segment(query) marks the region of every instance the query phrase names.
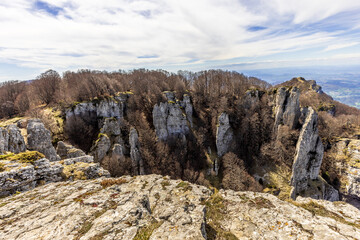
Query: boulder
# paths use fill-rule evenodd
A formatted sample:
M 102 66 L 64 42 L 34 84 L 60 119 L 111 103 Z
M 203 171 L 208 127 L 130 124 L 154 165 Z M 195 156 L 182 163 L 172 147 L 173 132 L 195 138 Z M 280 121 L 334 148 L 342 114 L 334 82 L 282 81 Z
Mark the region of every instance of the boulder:
M 78 149 L 73 146 L 69 144 L 64 143 L 63 141 L 59 141 L 57 144 L 56 152 L 60 157 L 62 159 L 74 158 L 83 156 L 87 155 L 80 149 Z
M 300 91 L 298 88 L 294 87 L 289 89 L 289 88 L 282 87 L 277 90 L 275 109 L 275 118 L 274 129 L 277 130 L 279 125 L 286 125 L 290 127 L 290 129 L 294 129 L 298 126 L 299 118 L 301 114 L 299 101 Z
M 28 119 L 27 132 L 27 148 L 30 150 L 34 150 L 44 154 L 46 158 L 50 160 L 51 161 L 55 161 L 60 160 L 60 157 L 56 154 L 56 150 L 52 144 L 50 131 L 49 130 L 45 128 L 44 124 L 38 119 L 30 119 L 29 121 Z
M 231 148 L 233 143 L 234 136 L 234 132 L 230 124 L 229 118 L 228 114 L 224 112 L 219 116 L 218 120 L 218 124 L 216 134 L 216 139 L 217 155 L 220 157 L 227 153 Z
M 26 151 L 26 147 L 25 142 L 20 130 L 15 124 L 12 124 L 7 127 L 8 135 L 8 151 L 15 153 L 23 152 Z

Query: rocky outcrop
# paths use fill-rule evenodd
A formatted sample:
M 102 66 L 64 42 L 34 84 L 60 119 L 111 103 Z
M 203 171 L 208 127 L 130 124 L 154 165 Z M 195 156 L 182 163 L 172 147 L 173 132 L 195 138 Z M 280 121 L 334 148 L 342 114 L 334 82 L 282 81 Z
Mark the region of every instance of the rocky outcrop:
M 219 116 L 218 120 L 218 124 L 216 134 L 216 139 L 217 155 L 220 157 L 224 155 L 226 153 L 231 149 L 234 137 L 234 132 L 230 124 L 229 117 L 228 113 L 223 113 Z
M 1 162 L 5 171 L 0 172 L 0 196 L 6 196 L 14 193 L 18 191 L 26 191 L 31 189 L 38 185 L 50 182 L 54 182 L 62 180 L 61 174 L 63 169 L 63 166 L 57 162 L 51 162 L 44 158 L 38 160 L 33 162 L 33 164 L 14 161 L 2 160 Z
M 261 98 L 264 93 L 264 92 L 257 89 L 250 89 L 246 91 L 244 99 L 244 105 L 245 109 L 250 109 L 256 106 L 259 102 Z
M 136 175 L 140 174 L 141 175 L 145 175 L 144 164 L 139 148 L 140 148 L 140 144 L 138 138 L 138 134 L 135 128 L 131 128 L 130 131 L 129 136 L 130 150 L 130 154 L 132 162 L 132 167 Z
M 182 103 L 181 101 L 180 103 L 181 107 L 183 107 L 185 109 L 185 113 L 188 121 L 190 123 L 190 127 L 193 127 L 193 117 L 192 119 L 193 113 L 193 107 L 192 105 L 190 96 L 188 94 L 184 94 Z
M 27 130 L 27 149 L 37 151 L 44 154 L 46 158 L 50 160 L 51 161 L 55 161 L 60 160 L 60 157 L 56 154 L 56 150 L 52 144 L 50 131 L 46 129 L 43 123 L 38 119 L 30 119 L 29 121 L 28 119 Z
M 354 196 L 360 199 L 360 140 L 356 139 L 345 139 L 336 143 L 335 147 L 337 150 L 336 159 L 337 157 L 338 167 L 342 173 L 341 186 L 341 190 L 343 194 Z
M 67 119 L 73 116 L 78 116 L 87 118 L 91 117 L 100 118 L 105 118 L 114 117 L 119 119 L 123 118 L 126 105 L 126 101 L 129 95 L 126 94 L 119 94 L 118 96 L 110 97 L 102 99 L 95 99 L 92 101 L 79 103 L 68 109 L 65 114 Z
M 170 92 L 164 92 L 168 99 L 168 102 L 157 104 L 154 106 L 153 113 L 153 123 L 155 127 L 157 137 L 163 141 L 167 140 L 169 137 L 176 138 L 186 141 L 186 136 L 189 132 L 189 128 L 188 123 L 191 127 L 193 125 L 192 116 L 193 112 L 193 108 L 191 103 L 190 96 L 185 94 L 184 96 L 184 100 L 182 101 L 175 100 L 174 94 Z
M 69 144 L 64 143 L 63 141 L 59 141 L 57 144 L 56 152 L 60 157 L 62 159 L 74 158 L 83 156 L 87 155 L 80 149 L 78 149 L 73 146 Z
M 109 172 L 101 168 L 99 164 L 93 162 L 93 157 L 89 156 L 84 156 L 52 162 L 45 158 L 41 158 L 44 156 L 37 152 L 27 152 L 16 155 L 9 155 L 9 157 L 0 161 L 1 170 L 0 171 L 0 196 L 6 196 L 18 192 L 29 190 L 37 186 L 52 182 L 64 181 L 65 180 L 88 179 L 98 178 L 103 176 L 108 177 L 110 176 Z M 40 158 L 37 161 L 36 158 Z
M 7 150 L 8 152 L 8 145 L 9 139 L 7 130 L 0 127 L 0 154 L 4 154 Z
M 324 93 L 321 86 L 317 85 L 317 84 L 315 80 L 309 80 L 308 82 L 310 85 L 310 89 L 311 89 L 317 93 L 322 94 Z
M 24 193 L 6 198 L 0 199 L 0 235 L 4 239 L 109 239 L 142 239 L 143 235 L 150 239 L 250 239 L 360 239 L 360 212 L 357 208 L 342 202 L 334 203 L 303 198 L 299 198 L 297 202 L 283 201 L 270 194 L 247 192 L 236 192 L 229 190 L 212 193 L 208 188 L 177 180 L 170 180 L 166 177 L 155 175 L 133 177 L 127 176 L 115 179 L 98 179 L 90 181 L 80 181 L 52 183 Z
M 277 91 L 275 107 L 275 119 L 274 128 L 276 131 L 279 125 L 287 125 L 291 129 L 295 129 L 298 125 L 300 115 L 301 115 L 299 102 L 300 90 L 295 87 L 289 89 L 284 87 L 280 87 Z
M 90 151 L 91 151 L 91 154 L 94 158 L 95 162 L 101 162 L 104 158 L 108 152 L 111 146 L 111 142 L 109 137 L 105 134 L 100 134 L 94 145 L 92 147 Z
M 324 148 L 318 133 L 317 123 L 318 119 L 317 114 L 312 108 L 309 108 L 306 118 L 301 130 L 299 138 L 297 143 L 295 156 L 292 168 L 291 185 L 292 186 L 291 195 L 293 199 L 300 195 L 309 195 L 314 198 L 319 198 L 324 199 L 335 200 L 339 199 L 337 191 L 327 184 L 321 179 L 319 179 L 319 173 L 324 152 Z
M 129 153 L 125 145 L 125 143 L 122 137 L 121 128 L 121 119 L 113 118 L 105 118 L 102 122 L 102 126 L 100 130 L 100 134 L 98 139 L 95 143 L 91 150 L 91 153 L 94 157 L 96 162 L 101 162 L 107 156 L 111 157 L 119 154 L 122 156 Z
M 23 152 L 26 151 L 26 147 L 25 142 L 20 130 L 15 124 L 12 124 L 7 127 L 8 135 L 8 151 L 15 153 Z

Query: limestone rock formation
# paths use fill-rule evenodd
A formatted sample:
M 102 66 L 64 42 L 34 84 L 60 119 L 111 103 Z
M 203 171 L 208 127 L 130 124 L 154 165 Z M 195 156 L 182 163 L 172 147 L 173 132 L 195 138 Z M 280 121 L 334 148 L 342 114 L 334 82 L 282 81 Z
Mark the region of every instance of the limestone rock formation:
M 284 87 L 280 87 L 277 91 L 275 107 L 275 119 L 274 128 L 276 131 L 279 125 L 286 125 L 290 127 L 290 129 L 294 129 L 297 127 L 300 115 L 301 115 L 299 101 L 300 91 L 298 88 L 294 87 L 290 89 Z
M 0 154 L 2 154 L 6 152 L 7 150 L 8 152 L 8 146 L 9 138 L 7 130 L 0 127 Z
M 105 156 L 109 156 L 112 157 L 112 155 L 119 153 L 121 148 L 121 155 L 128 154 L 128 151 L 123 140 L 121 130 L 121 119 L 113 118 L 103 118 L 101 127 L 100 132 L 100 137 L 95 143 L 91 150 L 96 162 L 102 162 Z
M 190 127 L 193 127 L 193 117 L 192 119 L 193 113 L 193 107 L 192 105 L 190 96 L 188 94 L 184 94 L 183 99 L 183 100 L 180 104 L 185 110 L 186 117 L 190 124 Z
M 164 103 L 156 104 L 153 110 L 153 123 L 155 127 L 157 136 L 160 140 L 164 141 L 171 137 L 175 137 L 186 141 L 186 136 L 189 132 L 188 121 L 190 126 L 194 125 L 193 124 L 192 117 L 193 112 L 193 108 L 191 102 L 190 96 L 186 94 L 184 96 L 184 100 L 182 101 L 175 100 L 173 93 L 169 92 L 164 92 L 168 99 L 168 102 Z
M 337 155 L 339 165 L 338 168 L 341 169 L 342 176 L 344 180 L 340 182 L 342 186 L 341 189 L 343 194 L 360 197 L 360 140 L 356 139 L 346 139 L 340 141 L 336 143 Z M 344 159 L 347 161 L 340 161 Z
M 69 144 L 64 143 L 63 141 L 59 141 L 57 144 L 56 152 L 60 157 L 62 159 L 74 158 L 87 155 L 80 149 L 78 149 L 73 146 Z
M 143 158 L 142 160 L 141 154 L 139 148 L 140 148 L 140 144 L 138 138 L 138 134 L 135 128 L 131 128 L 130 131 L 129 136 L 130 150 L 130 154 L 132 161 L 132 166 L 135 173 L 135 174 L 139 174 L 141 175 L 145 174 L 144 165 Z
M 219 116 L 218 121 L 218 125 L 216 135 L 216 139 L 217 155 L 220 157 L 227 153 L 232 146 L 233 139 L 234 137 L 234 133 L 229 120 L 229 116 L 228 114 L 224 112 Z
M 92 147 L 90 151 L 91 151 L 91 155 L 94 157 L 94 161 L 97 162 L 101 162 L 108 152 L 111 146 L 111 142 L 109 137 L 105 134 L 100 134 L 99 138 L 97 139 L 95 143 Z
M 245 109 L 250 109 L 254 107 L 259 102 L 261 98 L 264 93 L 264 92 L 261 91 L 257 89 L 250 89 L 246 91 L 244 99 L 244 105 Z
M 124 94 L 119 95 L 114 97 L 102 99 L 103 100 L 94 99 L 93 101 L 87 102 L 79 103 L 74 106 L 66 111 L 66 119 L 71 118 L 69 117 L 75 116 L 88 117 L 93 116 L 97 118 L 105 118 L 114 117 L 119 119 L 123 117 L 127 99 L 128 95 Z
M 5 170 L 6 171 L 0 172 L 0 196 L 6 196 L 14 193 L 18 191 L 24 191 L 29 190 L 33 188 L 38 185 L 41 180 L 43 183 L 59 181 L 63 179 L 61 175 L 63 168 L 63 166 L 57 162 L 51 162 L 44 158 L 33 162 L 33 164 L 29 163 L 23 163 L 15 161 L 2 160 L 1 162 Z
M 360 239 L 360 210 L 348 204 L 340 202 L 336 203 L 300 198 L 294 203 L 280 200 L 276 197 L 269 194 L 248 192 L 236 192 L 229 190 L 212 193 L 208 188 L 179 180 L 173 180 L 157 175 L 147 175 L 134 177 L 126 176 L 115 179 L 101 179 L 81 181 L 51 183 L 33 190 L 6 198 L 0 199 L 0 236 L 4 239 L 49 239 L 54 240 L 61 239 L 141 239 L 146 235 L 150 240 L 161 239 L 187 240 L 198 239 L 340 239 Z
M 12 124 L 7 127 L 8 135 L 8 151 L 15 153 L 23 152 L 26 151 L 26 147 L 25 142 L 20 130 L 16 125 Z
M 102 177 L 108 177 L 110 176 L 109 172 L 100 167 L 99 163 L 93 163 L 93 157 L 89 156 L 84 156 L 52 162 L 45 158 L 42 158 L 37 160 L 31 161 L 26 158 L 23 160 L 15 158 L 20 155 L 14 155 L 13 158 L 4 159 L 0 161 L 1 170 L 0 171 L 0 196 L 6 196 L 17 192 L 30 190 L 36 186 L 52 182 L 67 180 L 86 179 L 90 179 Z M 35 152 L 27 152 L 27 154 L 31 154 L 40 153 Z
M 320 94 L 321 94 L 325 93 L 322 91 L 322 87 L 318 85 L 317 84 L 315 80 L 310 80 L 308 81 L 310 85 L 310 87 L 311 89 Z
M 46 129 L 43 123 L 38 119 L 30 119 L 29 121 L 28 119 L 27 132 L 27 149 L 37 151 L 44 154 L 46 158 L 50 160 L 51 161 L 55 161 L 60 160 L 60 158 L 56 153 L 56 151 L 52 144 L 50 131 Z
M 305 121 L 302 127 L 296 148 L 296 152 L 292 168 L 291 184 L 292 188 L 291 192 L 291 196 L 294 200 L 299 195 L 305 195 L 307 191 L 311 193 L 312 197 L 325 199 L 325 197 L 330 198 L 329 200 L 338 200 L 338 195 L 337 191 L 327 184 L 321 179 L 319 179 L 319 172 L 324 152 L 324 148 L 318 133 L 317 123 L 318 119 L 317 114 L 312 108 L 309 108 Z M 317 189 L 322 192 L 318 194 L 311 192 Z M 319 180 L 321 186 L 315 186 Z

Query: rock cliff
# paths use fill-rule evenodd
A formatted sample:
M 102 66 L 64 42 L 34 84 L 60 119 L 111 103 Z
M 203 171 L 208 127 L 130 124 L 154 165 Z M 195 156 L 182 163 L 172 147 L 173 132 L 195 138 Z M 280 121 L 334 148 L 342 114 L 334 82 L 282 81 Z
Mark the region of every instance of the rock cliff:
M 223 113 L 219 116 L 218 120 L 218 124 L 216 134 L 216 139 L 217 155 L 220 157 L 227 153 L 231 148 L 234 136 L 234 132 L 230 124 L 229 117 L 228 113 Z
M 112 117 L 119 118 L 123 118 L 126 106 L 126 102 L 128 95 L 126 94 L 120 94 L 114 97 L 101 99 L 94 99 L 93 101 L 87 102 L 78 103 L 73 107 L 68 109 L 65 114 L 67 119 L 73 116 L 87 117 L 106 118 Z
M 327 184 L 323 180 L 319 178 L 319 173 L 324 152 L 324 148 L 318 133 L 317 123 L 318 119 L 317 114 L 312 108 L 309 108 L 305 121 L 302 127 L 296 147 L 296 151 L 292 169 L 291 184 L 292 188 L 291 192 L 291 196 L 294 200 L 299 195 L 308 195 L 315 198 L 325 199 L 335 201 L 339 199 L 337 191 Z M 319 181 L 320 186 L 316 184 Z
M 154 106 L 152 116 L 153 114 L 153 122 L 156 132 L 158 139 L 164 141 L 170 137 L 185 140 L 186 136 L 189 132 L 189 127 L 188 125 L 192 126 L 193 124 L 192 120 L 193 108 L 191 103 L 190 96 L 185 94 L 183 101 L 176 100 L 173 93 L 169 92 L 165 92 L 168 102 L 157 104 Z
M 131 128 L 129 136 L 130 150 L 130 154 L 132 162 L 132 167 L 134 171 L 135 175 L 136 175 L 140 174 L 141 175 L 145 174 L 144 165 L 143 158 L 142 160 L 141 154 L 139 149 L 140 147 L 139 139 L 138 134 L 135 128 Z
M 281 87 L 277 89 L 276 101 L 275 106 L 275 118 L 274 129 L 276 130 L 279 125 L 287 125 L 291 129 L 295 129 L 298 125 L 299 118 L 301 113 L 300 110 L 299 98 L 300 94 L 300 90 L 296 87 L 290 88 Z
M 115 179 L 101 179 L 81 181 L 51 183 L 33 190 L 6 198 L 0 199 L 0 235 L 2 239 L 52 239 L 180 239 L 305 239 L 360 239 L 360 211 L 346 203 L 337 203 L 299 198 L 297 202 L 290 202 L 282 201 L 272 195 L 262 193 L 225 191 L 213 192 L 208 188 L 177 180 L 170 180 L 166 177 L 154 175 L 132 177 L 128 176 Z
M 336 157 L 338 161 L 338 166 L 337 166 L 342 174 L 342 182 L 341 180 L 342 185 L 341 187 L 342 193 L 360 198 L 360 140 L 354 139 L 345 139 L 336 143 L 336 147 L 337 151 Z

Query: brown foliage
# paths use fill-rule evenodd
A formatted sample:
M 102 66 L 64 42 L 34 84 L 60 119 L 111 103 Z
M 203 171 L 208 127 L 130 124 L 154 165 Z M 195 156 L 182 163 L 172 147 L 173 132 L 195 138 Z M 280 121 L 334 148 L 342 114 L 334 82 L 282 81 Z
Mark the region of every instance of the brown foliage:
M 234 153 L 230 152 L 223 156 L 222 161 L 223 175 L 222 184 L 225 189 L 232 189 L 236 191 L 260 191 L 263 189 L 260 185 L 246 170 L 243 160 L 239 159 Z

